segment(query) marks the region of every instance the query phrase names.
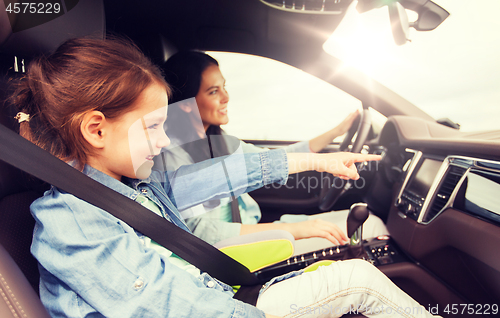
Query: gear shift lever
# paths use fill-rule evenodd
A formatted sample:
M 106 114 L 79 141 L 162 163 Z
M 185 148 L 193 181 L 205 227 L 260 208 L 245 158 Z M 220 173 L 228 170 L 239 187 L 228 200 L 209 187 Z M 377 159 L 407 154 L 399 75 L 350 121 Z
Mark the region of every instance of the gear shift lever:
M 362 228 L 363 224 L 369 216 L 369 212 L 366 203 L 356 203 L 351 206 L 347 219 L 347 234 L 350 239 L 350 246 L 361 246 L 362 240 Z

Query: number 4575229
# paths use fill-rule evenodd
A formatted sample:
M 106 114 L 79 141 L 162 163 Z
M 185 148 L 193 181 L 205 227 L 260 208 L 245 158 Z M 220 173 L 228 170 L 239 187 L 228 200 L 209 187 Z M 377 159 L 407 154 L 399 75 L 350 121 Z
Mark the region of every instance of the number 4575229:
M 61 4 L 57 3 L 51 4 L 53 3 L 31 2 L 26 3 L 9 3 L 6 9 L 7 12 L 17 14 L 21 13 L 26 14 L 26 13 L 37 14 L 49 14 L 53 13 L 58 14 L 61 10 Z
M 498 304 L 491 304 L 493 305 L 487 304 L 447 304 L 443 311 L 448 314 L 454 315 L 458 314 L 462 315 L 466 314 L 475 315 L 479 314 L 486 315 L 497 315 L 499 311 Z

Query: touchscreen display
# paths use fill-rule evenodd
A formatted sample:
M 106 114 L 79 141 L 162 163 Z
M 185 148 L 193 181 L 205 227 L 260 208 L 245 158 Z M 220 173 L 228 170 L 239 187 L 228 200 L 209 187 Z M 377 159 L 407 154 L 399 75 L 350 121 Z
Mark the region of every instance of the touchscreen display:
M 416 173 L 411 179 L 407 189 L 417 195 L 423 198 L 427 195 L 430 187 L 433 182 L 442 163 L 441 161 L 430 159 L 425 159 L 421 165 L 416 172 Z

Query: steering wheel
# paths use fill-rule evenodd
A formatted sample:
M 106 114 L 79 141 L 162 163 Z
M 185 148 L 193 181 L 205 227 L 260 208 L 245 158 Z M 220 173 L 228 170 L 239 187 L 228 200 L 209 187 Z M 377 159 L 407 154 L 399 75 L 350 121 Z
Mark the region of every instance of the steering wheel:
M 361 151 L 370 131 L 371 125 L 371 115 L 367 107 L 363 106 L 363 110 L 360 116 L 353 123 L 339 147 L 339 151 L 347 151 L 354 135 L 357 131 L 357 135 L 349 152 L 358 153 Z M 344 180 L 333 176 L 330 173 L 329 176 L 325 177 L 323 181 L 323 185 L 320 196 L 319 203 L 319 209 L 322 211 L 330 211 L 340 197 L 346 193 L 352 186 L 353 182 L 352 180 Z

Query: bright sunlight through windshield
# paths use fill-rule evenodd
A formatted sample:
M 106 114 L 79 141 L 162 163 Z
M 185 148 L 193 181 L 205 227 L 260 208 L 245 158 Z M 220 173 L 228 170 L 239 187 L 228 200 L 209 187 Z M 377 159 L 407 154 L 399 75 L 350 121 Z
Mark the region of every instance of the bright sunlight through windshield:
M 470 131 L 500 129 L 500 125 L 497 120 L 500 116 L 500 91 L 497 87 L 500 83 L 500 22 L 498 15 L 500 8 L 500 0 L 484 0 L 475 2 L 455 0 L 435 0 L 434 2 L 449 12 L 450 16 L 434 30 L 422 33 L 410 28 L 410 41 L 400 47 L 395 44 L 391 34 L 388 11 L 386 6 L 361 14 L 356 13 L 354 3 L 337 29 L 324 46 L 325 51 L 344 61 L 347 65 L 357 68 L 397 93 L 437 119 L 447 117 L 460 124 L 462 131 Z M 407 10 L 411 22 L 417 18 L 415 13 Z

